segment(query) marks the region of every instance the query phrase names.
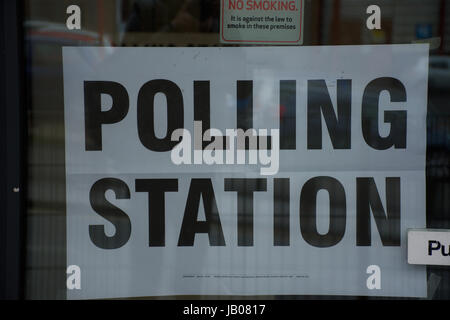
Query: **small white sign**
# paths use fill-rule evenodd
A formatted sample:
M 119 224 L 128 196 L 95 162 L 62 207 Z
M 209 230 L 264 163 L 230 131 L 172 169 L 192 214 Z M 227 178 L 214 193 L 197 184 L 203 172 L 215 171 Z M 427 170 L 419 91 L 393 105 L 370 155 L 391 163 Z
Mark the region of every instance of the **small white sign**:
M 410 229 L 408 232 L 408 264 L 431 265 L 450 265 L 450 230 L 422 229 Z
M 221 0 L 221 17 L 220 38 L 222 43 L 257 44 L 298 45 L 303 43 L 303 24 L 304 0 Z

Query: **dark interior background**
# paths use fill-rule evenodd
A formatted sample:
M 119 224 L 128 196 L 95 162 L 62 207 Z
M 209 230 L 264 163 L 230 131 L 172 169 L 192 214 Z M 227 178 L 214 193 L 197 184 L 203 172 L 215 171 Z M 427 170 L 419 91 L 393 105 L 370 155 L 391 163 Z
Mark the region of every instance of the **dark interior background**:
M 23 11 L 23 40 L 22 44 L 26 110 L 23 115 L 25 126 L 20 132 L 27 135 L 22 139 L 27 151 L 23 169 L 26 191 L 24 259 L 25 270 L 21 277 L 24 297 L 30 299 L 65 299 L 66 281 L 64 118 L 62 64 L 61 47 L 67 46 L 224 46 L 219 42 L 218 20 L 220 10 L 217 0 L 25 0 L 21 4 Z M 450 228 L 449 165 L 450 127 L 450 0 L 385 0 L 381 1 L 349 0 L 305 0 L 304 45 L 391 44 L 408 43 L 424 41 L 431 43 L 429 77 L 427 157 L 427 228 Z M 448 267 L 427 267 L 430 299 L 450 299 L 450 271 Z M 66 17 L 65 9 L 71 4 L 78 4 L 82 11 L 82 31 L 68 31 L 65 25 Z M 369 30 L 365 27 L 366 9 L 369 4 L 378 4 L 382 11 L 382 30 Z M 315 298 L 368 299 L 361 297 L 284 296 L 275 298 L 288 298 L 311 299 Z M 6 111 L 2 107 L 1 122 L 6 123 Z M 10 190 L 2 190 L 0 197 L 11 196 Z M 7 147 L 2 139 L 2 154 Z M 4 48 L 0 46 L 0 55 L 5 55 Z M 244 297 L 225 297 L 239 299 Z

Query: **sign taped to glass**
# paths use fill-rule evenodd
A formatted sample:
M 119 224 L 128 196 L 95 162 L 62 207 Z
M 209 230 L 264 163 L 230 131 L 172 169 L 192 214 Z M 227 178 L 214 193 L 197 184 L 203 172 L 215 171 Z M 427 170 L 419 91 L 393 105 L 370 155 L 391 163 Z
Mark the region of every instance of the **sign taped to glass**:
M 168 295 L 271 295 L 287 294 L 362 295 L 423 297 L 426 293 L 426 268 L 407 264 L 405 236 L 407 229 L 425 227 L 425 171 L 428 44 L 409 45 L 236 48 L 119 48 L 67 47 L 63 48 L 65 104 L 67 212 L 67 263 L 80 266 L 84 283 L 79 290 L 68 290 L 69 299 Z M 379 265 L 382 275 L 380 288 L 368 289 L 366 268 L 371 265 Z

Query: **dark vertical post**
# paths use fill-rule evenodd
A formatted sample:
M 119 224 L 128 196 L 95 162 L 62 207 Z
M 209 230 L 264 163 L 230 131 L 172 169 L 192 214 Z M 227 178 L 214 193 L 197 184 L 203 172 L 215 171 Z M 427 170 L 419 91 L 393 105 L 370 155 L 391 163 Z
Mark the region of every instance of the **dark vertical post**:
M 443 54 L 445 49 L 445 43 L 446 37 L 445 39 L 446 32 L 445 34 L 446 18 L 446 0 L 441 0 L 440 3 L 440 9 L 439 28 L 439 35 L 441 38 L 441 42 L 439 50 L 440 54 Z
M 21 15 L 22 1 L 0 1 L 0 131 L 0 181 L 1 186 L 0 197 L 0 299 L 18 299 L 23 298 L 23 258 L 24 252 L 22 207 L 24 202 L 24 185 L 22 179 L 21 171 L 23 164 L 22 159 L 25 149 L 22 135 L 24 131 L 23 121 L 23 101 L 22 72 L 23 68 Z

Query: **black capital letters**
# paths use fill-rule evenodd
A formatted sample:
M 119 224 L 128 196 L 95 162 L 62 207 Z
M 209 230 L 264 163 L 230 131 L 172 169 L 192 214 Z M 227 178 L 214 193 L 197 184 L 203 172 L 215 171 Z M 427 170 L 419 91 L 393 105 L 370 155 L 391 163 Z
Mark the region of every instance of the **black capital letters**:
M 312 178 L 305 183 L 302 189 L 300 197 L 300 225 L 301 233 L 305 241 L 314 246 L 319 247 L 330 247 L 335 245 L 341 241 L 345 233 L 346 225 L 346 198 L 345 191 L 341 183 L 334 178 L 326 176 L 321 176 Z M 316 222 L 316 204 L 318 191 L 323 189 L 329 192 L 330 209 L 329 230 L 327 234 L 323 235 L 318 233 Z
M 337 118 L 335 113 L 325 80 L 308 80 L 308 87 L 307 123 L 307 139 L 308 149 L 322 149 L 322 125 L 321 112 L 326 123 L 332 144 L 335 149 L 351 149 L 351 80 L 337 80 Z
M 389 92 L 392 102 L 406 102 L 407 99 L 405 86 L 397 79 L 384 77 L 373 80 L 367 86 L 364 91 L 362 106 L 362 128 L 363 136 L 367 144 L 373 148 L 379 150 L 383 150 L 388 149 L 393 146 L 397 149 L 402 149 L 406 148 L 407 132 L 407 111 L 384 111 L 384 123 L 390 123 L 390 134 L 386 137 L 380 137 L 378 125 L 379 121 L 378 115 L 379 105 L 379 97 L 381 92 L 385 90 Z
M 253 246 L 253 193 L 256 191 L 267 191 L 267 179 L 258 178 L 254 179 L 236 178 L 227 178 L 225 181 L 225 191 L 237 191 L 238 209 L 237 207 L 238 215 L 238 246 Z
M 290 185 L 289 178 L 275 178 L 274 181 L 274 246 L 289 246 L 290 242 Z
M 209 237 L 209 242 L 211 246 L 225 246 L 225 241 L 223 233 L 211 179 L 192 179 L 189 191 L 181 229 L 178 244 L 178 246 L 193 246 L 196 233 L 207 233 Z M 198 213 L 200 202 L 200 198 L 202 198 L 206 221 L 197 221 Z
M 119 122 L 124 119 L 129 109 L 129 97 L 125 88 L 120 83 L 109 81 L 84 81 L 84 102 L 85 106 L 84 110 L 85 116 L 85 149 L 88 151 L 98 151 L 102 150 L 102 124 L 110 124 Z M 112 107 L 107 111 L 101 111 L 101 94 L 107 94 L 111 96 L 112 100 Z
M 113 190 L 116 196 L 116 199 L 130 199 L 130 192 L 126 183 L 121 180 L 113 178 L 105 178 L 100 180 L 99 180 L 91 187 L 90 194 L 90 201 L 92 209 L 101 216 L 113 224 L 116 230 L 114 235 L 110 237 L 105 234 L 105 229 L 104 225 L 89 225 L 89 235 L 92 242 L 98 247 L 104 249 L 116 249 L 121 247 L 126 244 L 130 237 L 131 233 L 131 223 L 127 214 L 106 200 L 105 193 L 108 190 Z
M 357 178 L 357 238 L 357 246 L 371 246 L 371 221 L 370 212 L 372 211 L 383 246 L 400 246 L 400 186 L 400 177 L 388 177 L 386 180 L 386 200 L 387 216 L 373 178 Z
M 279 108 L 280 116 L 280 149 L 285 150 L 296 150 L 296 80 L 280 80 L 280 104 Z
M 183 128 L 184 118 L 184 109 L 182 92 L 176 84 L 168 80 L 157 79 L 159 80 L 152 80 L 144 84 L 140 90 L 138 95 L 137 108 L 137 120 L 139 137 L 143 145 L 150 150 L 160 152 L 170 151 L 180 141 L 171 141 L 171 135 L 175 129 Z M 154 98 L 157 93 L 162 93 L 166 96 L 167 106 L 167 131 L 165 137 L 159 138 L 155 135 L 154 114 Z
M 165 246 L 165 192 L 174 192 L 178 191 L 178 179 L 137 179 L 135 183 L 136 192 L 148 192 L 148 201 L 149 205 L 148 209 L 149 221 L 149 247 Z

